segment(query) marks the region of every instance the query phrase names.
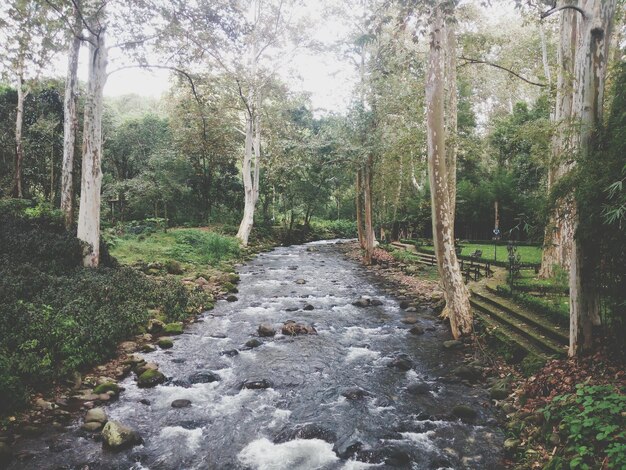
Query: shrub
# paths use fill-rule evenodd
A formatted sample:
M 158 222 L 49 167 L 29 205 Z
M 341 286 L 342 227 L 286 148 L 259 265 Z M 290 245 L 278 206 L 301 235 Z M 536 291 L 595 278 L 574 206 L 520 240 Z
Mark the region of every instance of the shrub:
M 48 214 L 30 218 L 10 205 L 11 209 L 0 213 L 0 372 L 0 413 L 5 413 L 25 403 L 28 391 L 42 388 L 79 370 L 83 370 L 112 356 L 118 343 L 138 331 L 149 319 L 148 309 L 159 309 L 168 322 L 181 320 L 193 309 L 198 309 L 203 301 L 209 304 L 205 296 L 191 295 L 181 283 L 172 278 L 155 280 L 132 268 L 115 266 L 111 261 L 106 262 L 106 249 L 104 266 L 97 269 L 81 268 L 80 242 L 64 231 L 60 222 Z

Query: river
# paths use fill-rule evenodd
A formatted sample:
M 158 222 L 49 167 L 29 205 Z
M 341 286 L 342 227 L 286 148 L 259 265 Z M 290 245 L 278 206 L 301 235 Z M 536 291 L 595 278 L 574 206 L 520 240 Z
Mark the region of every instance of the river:
M 155 362 L 170 381 L 151 389 L 138 389 L 132 376 L 120 383 L 125 389 L 118 400 L 105 408 L 110 419 L 118 420 L 140 432 L 144 444 L 116 453 L 102 449 L 102 444 L 81 430 L 79 421 L 63 432 L 22 442 L 20 447 L 33 455 L 28 460 L 14 461 L 11 469 L 257 469 L 261 470 L 395 468 L 431 469 L 444 468 L 496 469 L 500 467 L 502 433 L 498 430 L 486 392 L 453 379 L 451 371 L 461 363 L 462 352 L 443 349 L 442 341 L 449 338 L 447 328 L 426 312 L 416 312 L 425 334 L 417 336 L 410 334 L 397 298 L 364 268 L 342 255 L 333 241 L 281 248 L 262 254 L 240 268 L 239 300 L 231 303 L 221 301 L 175 340 L 174 348 L 143 355 L 148 361 Z M 280 327 L 288 319 L 314 326 L 319 334 L 290 337 L 280 334 Z M 279 331 L 274 338 L 259 338 L 264 344 L 251 350 L 244 347 L 262 323 L 273 324 Z M 464 403 L 479 413 L 472 425 L 449 417 L 452 406 Z M 359 308 L 351 303 L 363 295 L 382 301 L 382 305 Z M 257 390 L 241 388 L 243 381 L 269 380 L 271 388 Z M 220 381 L 190 384 L 198 372 L 213 372 Z M 171 402 L 177 399 L 191 400 L 190 408 L 172 408 Z M 411 369 L 389 367 L 398 358 Z M 239 352 L 233 356 L 220 354 L 235 349 Z

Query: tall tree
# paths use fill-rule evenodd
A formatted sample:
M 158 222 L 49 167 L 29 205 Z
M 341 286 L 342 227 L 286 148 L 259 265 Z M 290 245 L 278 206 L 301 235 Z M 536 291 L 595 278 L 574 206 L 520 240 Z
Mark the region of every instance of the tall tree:
M 61 209 L 63 213 L 65 225 L 68 230 L 72 227 L 74 210 L 73 177 L 73 170 L 76 132 L 78 124 L 77 109 L 78 81 L 77 75 L 79 54 L 80 50 L 82 25 L 80 7 L 80 0 L 76 0 L 73 6 L 73 17 L 72 30 L 70 35 L 64 101 L 64 127 L 63 156 L 61 182 Z
M 581 0 L 574 4 L 564 6 L 568 9 L 575 9 L 579 14 L 578 18 L 580 34 L 574 69 L 575 89 L 573 112 L 573 119 L 579 129 L 574 136 L 573 146 L 582 158 L 587 158 L 597 150 L 597 142 L 598 130 L 602 123 L 604 90 L 607 70 L 609 46 L 616 4 L 616 0 Z M 580 222 L 578 206 L 582 201 L 575 201 L 574 212 L 574 229 L 577 233 L 572 248 L 569 276 L 570 300 L 570 339 L 569 356 L 575 356 L 589 351 L 592 345 L 592 337 L 593 325 L 600 322 L 598 288 L 594 272 L 600 268 L 588 254 L 586 244 L 591 242 L 578 233 Z
M 548 191 L 553 190 L 562 177 L 573 168 L 573 160 L 570 146 L 571 134 L 574 130 L 572 124 L 572 111 L 574 95 L 574 65 L 579 33 L 578 14 L 573 8 L 562 9 L 560 15 L 559 38 L 557 53 L 557 83 L 555 108 L 552 115 L 554 126 L 554 133 L 552 138 L 551 155 L 548 171 Z M 540 275 L 545 278 L 552 277 L 557 266 L 565 270 L 569 268 L 571 249 L 574 237 L 573 201 L 571 196 L 561 197 L 553 203 L 553 209 L 550 215 L 545 231 Z M 567 4 L 562 1 L 561 5 Z
M 449 318 L 453 336 L 456 338 L 472 332 L 472 315 L 469 302 L 469 293 L 463 281 L 454 246 L 454 223 L 451 211 L 452 203 L 450 189 L 450 170 L 447 163 L 445 113 L 445 67 L 447 55 L 455 52 L 448 49 L 450 43 L 447 39 L 445 2 L 437 1 L 431 10 L 429 53 L 427 69 L 426 90 L 428 161 L 432 211 L 433 238 L 439 273 L 444 290 L 446 305 L 443 314 Z
M 102 135 L 103 91 L 107 77 L 107 46 L 105 42 L 106 24 L 106 3 L 102 3 L 85 26 L 88 30 L 87 40 L 89 44 L 88 78 L 84 109 L 83 145 L 81 191 L 78 221 L 77 237 L 85 243 L 85 250 L 83 256 L 83 264 L 88 267 L 97 267 L 99 263 L 100 239 L 100 217 L 102 173 L 101 169 L 102 151 Z
M 1 11 L 0 24 L 4 30 L 5 43 L 0 58 L 8 72 L 17 90 L 17 100 L 15 124 L 15 153 L 13 173 L 13 186 L 12 193 L 14 197 L 22 198 L 24 194 L 22 170 L 24 158 L 24 147 L 23 136 L 25 100 L 29 93 L 30 81 L 37 76 L 55 52 L 56 42 L 56 35 L 59 30 L 51 19 L 48 10 L 43 2 L 32 0 L 11 0 L 5 3 Z

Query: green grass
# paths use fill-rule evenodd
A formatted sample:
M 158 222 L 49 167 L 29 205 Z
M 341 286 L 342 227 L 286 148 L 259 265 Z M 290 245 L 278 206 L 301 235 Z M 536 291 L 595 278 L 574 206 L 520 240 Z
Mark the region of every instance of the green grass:
M 496 258 L 494 258 L 494 245 L 466 243 L 461 246 L 463 246 L 461 254 L 463 256 L 470 256 L 477 250 L 482 250 L 482 255 L 480 259 L 492 261 L 495 259 L 500 262 L 504 262 L 508 260 L 508 253 L 506 245 L 500 245 L 496 246 Z M 517 252 L 521 257 L 521 263 L 540 264 L 541 262 L 542 250 L 540 247 L 526 246 L 517 246 Z M 420 246 L 420 249 L 425 251 L 434 252 L 434 248 L 431 246 Z
M 521 262 L 526 263 L 539 264 L 541 261 L 542 251 L 540 247 L 524 246 L 517 246 L 517 252 L 521 257 Z M 482 259 L 494 260 L 494 245 L 478 244 L 465 244 L 460 255 L 469 256 L 477 250 L 482 250 Z M 507 246 L 500 245 L 496 247 L 496 259 L 499 261 L 506 261 L 508 258 Z
M 208 265 L 215 266 L 222 262 L 232 261 L 238 257 L 240 253 L 239 243 L 235 238 L 218 234 L 201 229 L 192 228 L 172 229 L 166 233 L 160 232 L 144 235 L 110 239 L 110 253 L 123 264 L 133 264 L 140 261 L 165 263 L 171 259 L 187 265 L 201 266 Z

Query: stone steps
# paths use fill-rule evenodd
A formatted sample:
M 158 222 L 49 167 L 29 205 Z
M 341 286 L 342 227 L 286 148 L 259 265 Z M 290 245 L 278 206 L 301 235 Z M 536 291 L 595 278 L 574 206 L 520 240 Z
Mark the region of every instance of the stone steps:
M 513 302 L 509 299 L 500 296 L 493 287 L 487 285 L 485 290 L 478 287 L 472 289 L 472 295 L 481 301 L 489 304 L 505 312 L 518 320 L 528 324 L 539 330 L 546 336 L 558 343 L 567 346 L 569 343 L 569 332 L 563 327 L 555 324 L 544 317 L 528 309 Z
M 508 301 L 479 288 L 473 288 L 470 302 L 477 315 L 491 326 L 497 326 L 501 332 L 524 349 L 535 354 L 541 353 L 544 357 L 565 355 L 567 351 L 568 336 L 556 326 L 537 315 Z

